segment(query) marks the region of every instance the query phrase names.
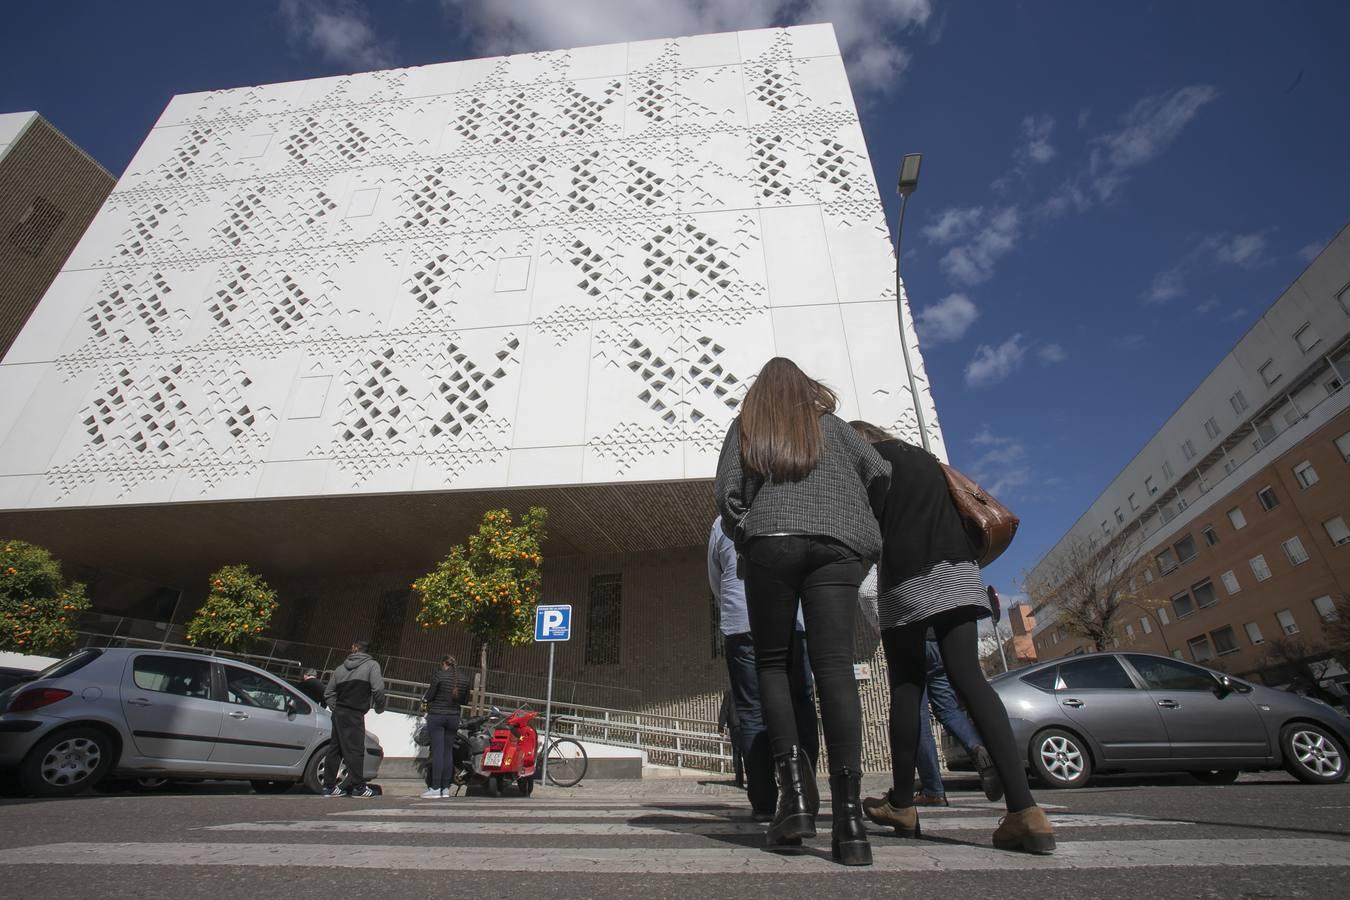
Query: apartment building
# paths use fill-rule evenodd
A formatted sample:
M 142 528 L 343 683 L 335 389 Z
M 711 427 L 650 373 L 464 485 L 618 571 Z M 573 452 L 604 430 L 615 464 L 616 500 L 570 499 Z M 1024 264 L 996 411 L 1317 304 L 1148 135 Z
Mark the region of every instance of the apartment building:
M 1291 650 L 1315 661 L 1326 656 L 1324 626 L 1337 617 L 1337 604 L 1350 590 L 1350 392 L 1342 388 L 1350 373 L 1350 230 L 1344 228 L 1231 351 L 1029 575 L 1029 585 L 1045 579 L 1058 553 L 1075 541 L 1101 541 L 1123 537 L 1138 547 L 1137 608 L 1132 608 L 1117 638 L 1122 646 L 1155 651 L 1257 677 L 1286 678 Z M 1053 605 L 1039 598 L 1034 643 L 1042 659 L 1087 650 L 1086 643 L 1059 624 Z M 1329 682 L 1345 672 L 1336 664 L 1317 663 Z

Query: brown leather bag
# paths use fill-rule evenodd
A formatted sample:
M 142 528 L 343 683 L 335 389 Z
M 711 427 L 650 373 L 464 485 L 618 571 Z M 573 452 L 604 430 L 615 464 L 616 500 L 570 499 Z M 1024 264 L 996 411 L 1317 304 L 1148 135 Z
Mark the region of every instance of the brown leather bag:
M 941 464 L 955 506 L 971 541 L 979 565 L 984 568 L 999 557 L 1010 545 L 1020 524 L 1019 518 L 972 480 L 951 466 Z

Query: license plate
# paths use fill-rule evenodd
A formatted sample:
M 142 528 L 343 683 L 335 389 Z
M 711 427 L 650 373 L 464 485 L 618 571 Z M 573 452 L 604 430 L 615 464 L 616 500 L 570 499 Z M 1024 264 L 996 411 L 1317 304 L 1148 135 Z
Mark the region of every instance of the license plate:
M 488 752 L 484 754 L 483 763 L 484 768 L 501 767 L 503 760 L 503 752 Z

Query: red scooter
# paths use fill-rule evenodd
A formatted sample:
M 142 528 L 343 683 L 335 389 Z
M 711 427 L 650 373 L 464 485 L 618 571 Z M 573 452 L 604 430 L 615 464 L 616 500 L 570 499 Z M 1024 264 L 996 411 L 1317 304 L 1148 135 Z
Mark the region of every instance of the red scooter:
M 463 719 L 456 737 L 454 756 L 454 784 L 464 786 L 483 784 L 489 796 L 499 797 L 505 787 L 513 784 L 522 796 L 531 796 L 534 787 L 538 744 L 538 735 L 532 723 L 539 713 L 523 707 L 506 716 L 494 707 L 490 715 Z

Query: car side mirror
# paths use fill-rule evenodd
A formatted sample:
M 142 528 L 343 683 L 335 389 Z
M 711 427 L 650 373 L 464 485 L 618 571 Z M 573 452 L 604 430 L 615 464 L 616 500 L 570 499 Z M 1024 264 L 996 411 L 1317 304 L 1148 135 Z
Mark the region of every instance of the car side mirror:
M 293 698 L 287 698 L 286 701 L 285 710 L 288 716 L 295 716 L 298 712 L 298 707 Z
M 1217 680 L 1216 692 L 1221 698 L 1231 693 L 1238 692 L 1241 690 L 1240 686 L 1227 675 L 1218 675 Z

